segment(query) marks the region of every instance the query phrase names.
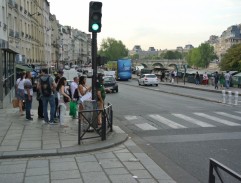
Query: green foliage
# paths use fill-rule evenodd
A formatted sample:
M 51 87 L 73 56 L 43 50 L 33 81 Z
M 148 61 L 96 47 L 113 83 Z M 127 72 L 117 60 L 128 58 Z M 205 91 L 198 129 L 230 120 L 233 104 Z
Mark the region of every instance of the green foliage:
M 113 38 L 106 38 L 108 39 L 103 39 L 101 44 L 100 49 L 98 54 L 101 56 L 102 56 L 106 57 L 108 61 L 119 60 L 117 59 L 123 58 L 128 56 L 128 50 L 124 44 L 120 41 L 118 41 Z
M 163 56 L 164 59 L 170 59 L 168 60 L 177 59 L 182 59 L 183 57 L 182 53 L 181 53 L 177 51 L 173 52 L 175 51 L 167 51 Z
M 234 70 L 241 71 L 241 44 L 236 44 L 238 45 L 233 45 L 232 47 L 228 49 L 226 54 L 223 57 L 219 65 L 222 71 L 223 70 Z
M 109 61 L 106 65 L 106 66 L 108 69 L 109 70 L 117 70 L 117 61 Z
M 212 46 L 207 43 L 203 43 L 197 48 L 193 48 L 195 49 L 190 50 L 186 56 L 186 59 L 189 65 L 192 66 L 204 68 L 207 68 L 209 64 L 213 59 L 217 58 L 217 56 L 215 55 L 213 46 Z

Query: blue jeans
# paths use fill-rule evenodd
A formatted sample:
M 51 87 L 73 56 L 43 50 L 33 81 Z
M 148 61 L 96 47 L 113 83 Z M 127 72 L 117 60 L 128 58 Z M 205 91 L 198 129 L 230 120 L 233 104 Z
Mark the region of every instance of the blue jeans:
M 201 84 L 199 83 L 199 79 L 195 79 L 196 86 L 197 85 Z
M 225 85 L 226 83 L 226 89 L 229 89 L 230 83 L 230 81 L 228 80 L 224 80 L 226 81 Z
M 48 97 L 43 96 L 41 97 L 43 104 L 43 108 L 44 118 L 45 122 L 54 122 L 55 105 L 55 97 L 56 96 L 52 95 Z M 49 121 L 48 112 L 48 102 L 50 105 L 50 119 Z
M 25 94 L 25 105 L 26 119 L 30 119 L 31 118 L 31 114 L 30 111 L 32 107 L 32 96 L 30 101 L 27 94 Z

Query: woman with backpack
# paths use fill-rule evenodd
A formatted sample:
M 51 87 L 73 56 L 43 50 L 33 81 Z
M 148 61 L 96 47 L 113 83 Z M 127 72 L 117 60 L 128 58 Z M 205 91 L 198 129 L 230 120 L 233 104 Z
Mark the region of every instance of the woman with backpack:
M 71 99 L 65 92 L 65 86 L 67 82 L 66 78 L 64 77 L 62 77 L 59 81 L 57 85 L 56 91 L 59 93 L 57 93 L 58 97 L 58 101 L 59 115 L 59 122 L 61 127 L 69 127 L 66 125 L 64 125 L 64 116 L 66 112 L 66 101 L 64 101 L 64 97 L 66 97 L 69 102 Z

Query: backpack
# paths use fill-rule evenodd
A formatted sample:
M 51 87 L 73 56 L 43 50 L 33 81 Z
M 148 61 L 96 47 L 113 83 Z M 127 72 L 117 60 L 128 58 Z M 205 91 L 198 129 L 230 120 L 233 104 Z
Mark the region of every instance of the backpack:
M 76 88 L 73 95 L 73 98 L 78 100 L 80 96 L 79 97 L 79 93 L 78 88 Z
M 41 90 L 42 94 L 44 97 L 48 97 L 51 96 L 52 92 L 52 91 L 49 80 L 50 77 L 48 75 L 48 77 L 45 81 L 41 79 L 40 78 L 41 83 L 40 81 L 41 85 Z

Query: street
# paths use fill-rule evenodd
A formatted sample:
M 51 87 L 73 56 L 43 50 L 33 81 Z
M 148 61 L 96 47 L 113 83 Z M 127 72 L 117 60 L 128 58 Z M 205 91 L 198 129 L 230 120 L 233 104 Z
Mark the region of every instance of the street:
M 188 95 L 196 95 L 220 101 L 221 95 L 217 93 L 172 87 L 163 85 L 156 87 L 151 86 L 139 87 L 136 81 L 131 80 L 127 82 L 119 82 L 119 93 L 108 94 L 106 100 L 113 104 L 115 122 L 127 133 L 131 136 L 134 141 L 162 168 L 176 181 L 180 183 L 207 182 L 208 178 L 209 158 L 213 158 L 239 173 L 241 173 L 241 164 L 240 160 L 241 146 L 241 136 L 240 105 L 236 106 L 202 100 L 181 96 L 164 93 L 156 90 L 164 90 L 179 93 L 185 93 Z

